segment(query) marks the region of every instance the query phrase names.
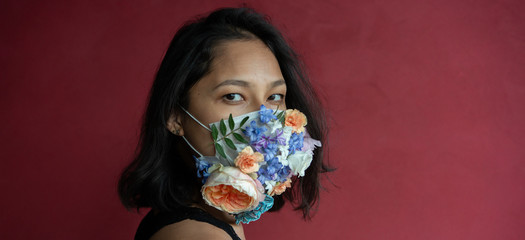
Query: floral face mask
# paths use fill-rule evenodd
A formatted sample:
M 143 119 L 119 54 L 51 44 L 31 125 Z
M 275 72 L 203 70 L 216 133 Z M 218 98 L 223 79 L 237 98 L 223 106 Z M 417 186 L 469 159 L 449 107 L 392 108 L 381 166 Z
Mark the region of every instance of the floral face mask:
M 291 176 L 303 177 L 313 158 L 313 150 L 321 145 L 320 141 L 310 138 L 305 128 L 307 120 L 304 114 L 297 110 L 276 111 L 268 109 L 263 104 L 259 111 L 249 113 L 233 118 L 231 114 L 228 119 L 213 123 L 208 128 L 183 108 L 188 115 L 199 124 L 211 132 L 216 152 L 215 156 L 203 156 L 183 137 L 187 144 L 201 156 L 195 158 L 198 177 L 202 178 L 203 184 L 201 191 L 203 198 L 207 204 L 216 208 L 234 215 L 237 223 L 247 223 L 259 219 L 261 215 L 273 206 L 273 196 L 282 194 L 287 188 L 291 187 Z

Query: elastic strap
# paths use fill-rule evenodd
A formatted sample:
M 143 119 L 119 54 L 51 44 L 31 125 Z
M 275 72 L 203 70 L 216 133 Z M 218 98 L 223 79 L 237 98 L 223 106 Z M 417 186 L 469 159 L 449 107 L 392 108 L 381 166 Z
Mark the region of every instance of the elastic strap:
M 198 154 L 199 154 L 200 157 L 203 157 L 203 155 L 193 147 L 187 139 L 183 136 L 182 137 L 184 140 L 192 150 Z
M 179 107 L 186 113 L 196 122 L 204 128 L 211 132 L 211 129 L 203 124 L 198 120 L 191 114 L 185 109 L 181 106 Z

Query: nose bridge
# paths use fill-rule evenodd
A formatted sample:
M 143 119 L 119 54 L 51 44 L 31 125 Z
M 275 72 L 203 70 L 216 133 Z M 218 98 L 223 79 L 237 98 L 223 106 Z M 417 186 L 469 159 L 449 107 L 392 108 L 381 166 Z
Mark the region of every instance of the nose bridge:
M 270 104 L 268 104 L 267 99 L 266 93 L 260 91 L 252 97 L 252 100 L 250 106 L 250 111 L 256 111 L 260 109 L 261 105 L 265 105 L 267 108 L 271 108 L 275 107 Z
M 255 111 L 259 110 L 261 105 L 265 105 L 265 100 L 261 99 L 259 99 L 259 96 L 258 98 L 254 100 L 250 106 L 250 111 Z

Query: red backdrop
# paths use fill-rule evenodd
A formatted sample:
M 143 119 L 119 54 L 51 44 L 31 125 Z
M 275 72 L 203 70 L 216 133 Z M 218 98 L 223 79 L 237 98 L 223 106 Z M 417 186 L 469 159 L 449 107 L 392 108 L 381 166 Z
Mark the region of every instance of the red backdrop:
M 309 222 L 304 222 L 289 207 L 278 213 L 264 214 L 261 220 L 246 226 L 246 234 L 249 240 L 264 239 L 525 239 L 525 10 L 524 1 L 455 1 L 425 1 L 413 0 L 391 1 L 272 1 L 246 1 L 254 8 L 271 16 L 274 22 L 291 40 L 292 44 L 303 57 L 330 115 L 331 133 L 329 148 L 331 164 L 339 169 L 329 177 L 338 187 L 324 181 L 329 191 L 323 192 L 317 215 Z M 131 239 L 142 215 L 127 212 L 119 203 L 115 188 L 120 171 L 129 162 L 137 140 L 140 118 L 155 71 L 172 36 L 185 20 L 221 6 L 239 6 L 239 1 L 30 1 L 10 0 L 0 2 L 1 49 L 0 66 L 1 190 L 0 239 Z

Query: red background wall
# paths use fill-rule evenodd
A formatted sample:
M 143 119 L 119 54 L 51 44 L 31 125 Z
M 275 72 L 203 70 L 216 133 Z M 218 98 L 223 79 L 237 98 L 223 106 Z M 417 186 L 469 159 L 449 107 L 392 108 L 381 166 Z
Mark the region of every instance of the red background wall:
M 311 222 L 304 222 L 289 207 L 279 213 L 265 214 L 261 220 L 245 227 L 249 239 L 525 239 L 525 5 L 519 0 L 497 1 L 425 1 L 413 0 L 391 1 L 246 1 L 253 7 L 271 16 L 275 24 L 286 33 L 309 67 L 314 84 L 322 96 L 331 120 L 330 161 L 338 170 L 329 177 L 336 187 L 325 181 L 329 191 L 323 193 L 318 213 Z M 154 73 L 174 32 L 186 19 L 222 6 L 239 6 L 239 1 L 37 1 L 5 0 L 0 3 L 0 114 L 1 190 L 0 239 L 131 239 L 142 216 L 127 212 L 119 203 L 115 188 L 120 171 L 128 163 L 137 140 L 140 118 Z

